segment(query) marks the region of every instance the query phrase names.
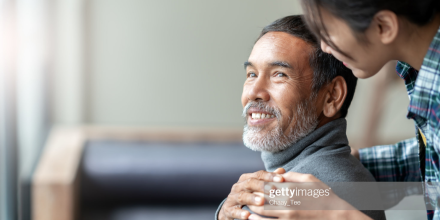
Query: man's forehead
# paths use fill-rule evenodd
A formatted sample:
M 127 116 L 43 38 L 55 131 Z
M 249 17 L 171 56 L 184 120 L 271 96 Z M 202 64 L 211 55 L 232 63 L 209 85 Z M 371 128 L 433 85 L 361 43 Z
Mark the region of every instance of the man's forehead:
M 258 62 L 259 63 L 263 62 L 269 64 L 274 62 L 279 61 L 287 63 L 292 66 L 301 65 L 305 62 L 308 64 L 311 46 L 303 40 L 299 38 L 283 32 L 269 32 L 261 37 L 256 43 L 249 58 L 250 62 L 254 63 Z

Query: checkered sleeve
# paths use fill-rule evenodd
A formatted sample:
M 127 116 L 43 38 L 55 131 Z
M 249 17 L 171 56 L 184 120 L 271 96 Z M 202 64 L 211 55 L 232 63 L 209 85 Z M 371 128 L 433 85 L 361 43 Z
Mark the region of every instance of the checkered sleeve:
M 421 181 L 421 177 L 419 165 L 418 142 L 416 138 L 411 138 L 392 145 L 382 145 L 369 148 L 359 149 L 361 163 L 370 171 L 378 182 L 417 182 Z

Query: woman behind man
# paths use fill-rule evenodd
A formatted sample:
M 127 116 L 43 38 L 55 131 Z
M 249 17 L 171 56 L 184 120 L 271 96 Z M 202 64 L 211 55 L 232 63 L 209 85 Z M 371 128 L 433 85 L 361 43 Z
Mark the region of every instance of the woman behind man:
M 440 166 L 439 162 L 440 144 L 440 0 L 434 0 L 318 0 L 302 0 L 306 20 L 310 29 L 321 41 L 322 50 L 333 55 L 344 63 L 359 78 L 368 78 L 375 75 L 386 63 L 392 60 L 398 60 L 396 68 L 398 74 L 404 81 L 410 101 L 407 118 L 414 120 L 416 137 L 395 144 L 362 149 L 353 152 L 378 181 L 440 182 Z M 309 213 L 305 211 L 294 211 L 280 213 L 277 217 L 281 219 L 370 219 L 359 211 L 348 211 L 338 210 L 330 214 L 326 212 Z M 425 200 L 427 206 L 438 207 L 440 191 L 435 187 L 431 189 L 425 187 Z M 284 177 L 285 181 L 304 182 L 320 181 L 314 177 L 309 175 L 296 173 L 285 173 Z M 440 219 L 440 212 L 436 210 L 427 210 L 427 219 Z M 263 219 L 258 216 L 251 215 L 249 219 Z M 333 202 L 341 202 L 339 198 Z

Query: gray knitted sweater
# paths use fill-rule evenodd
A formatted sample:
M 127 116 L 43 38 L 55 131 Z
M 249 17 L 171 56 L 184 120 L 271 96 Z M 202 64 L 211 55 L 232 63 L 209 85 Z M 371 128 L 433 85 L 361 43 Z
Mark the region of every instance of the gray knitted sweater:
M 295 172 L 311 174 L 325 183 L 330 182 L 373 182 L 375 180 L 371 173 L 354 157 L 349 153 L 351 152 L 346 134 L 346 130 L 347 124 L 345 119 L 341 118 L 330 122 L 317 129 L 285 150 L 278 153 L 262 152 L 262 157 L 266 170 L 271 172 L 278 168 L 282 167 L 288 172 Z M 362 212 L 374 219 L 386 219 L 383 211 L 367 210 Z M 344 200 L 345 195 L 350 195 L 350 188 L 342 192 L 334 192 Z M 223 203 L 222 201 L 215 215 L 216 219 Z

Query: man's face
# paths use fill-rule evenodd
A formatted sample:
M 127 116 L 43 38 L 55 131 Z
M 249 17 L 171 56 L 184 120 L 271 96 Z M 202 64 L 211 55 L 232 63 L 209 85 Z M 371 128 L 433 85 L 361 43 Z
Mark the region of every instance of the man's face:
M 247 78 L 244 84 L 242 96 L 243 114 L 246 120 L 245 131 L 244 129 L 243 140 L 246 146 L 254 150 L 276 152 L 283 150 L 315 129 L 317 125 L 317 114 L 315 106 L 315 102 L 311 99 L 312 89 L 313 72 L 309 64 L 309 57 L 313 48 L 303 40 L 283 32 L 269 32 L 259 39 L 255 45 L 247 62 L 245 63 Z

